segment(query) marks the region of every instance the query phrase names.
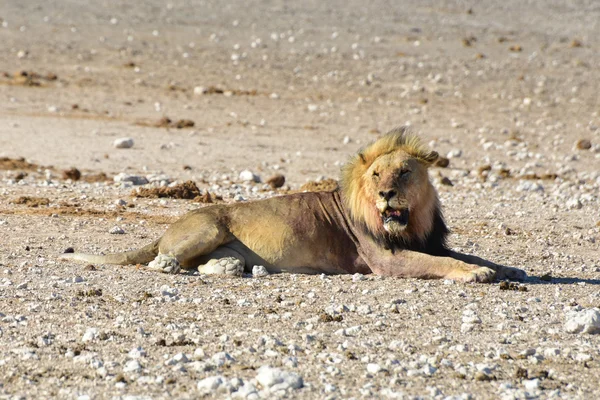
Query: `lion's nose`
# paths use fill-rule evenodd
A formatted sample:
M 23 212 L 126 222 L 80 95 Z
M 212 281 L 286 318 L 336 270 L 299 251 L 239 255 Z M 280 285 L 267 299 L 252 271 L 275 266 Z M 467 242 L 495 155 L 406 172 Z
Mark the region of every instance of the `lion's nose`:
M 396 191 L 394 190 L 391 190 L 387 191 L 380 191 L 379 193 L 380 197 L 386 200 L 388 200 L 395 196 L 396 195 Z

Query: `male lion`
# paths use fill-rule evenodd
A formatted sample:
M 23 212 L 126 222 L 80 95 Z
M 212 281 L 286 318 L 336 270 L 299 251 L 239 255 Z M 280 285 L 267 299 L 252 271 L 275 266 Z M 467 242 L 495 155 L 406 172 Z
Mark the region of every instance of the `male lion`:
M 199 272 L 238 275 L 256 265 L 262 265 L 270 272 L 313 273 L 373 273 L 386 276 L 425 278 L 445 278 L 468 282 L 489 282 L 496 278 L 523 279 L 526 275 L 522 270 L 501 266 L 476 257 L 453 252 L 446 247 L 446 238 L 449 232 L 445 224 L 436 192 L 429 180 L 427 168 L 439 155 L 426 150 L 415 136 L 408 134 L 404 128 L 397 128 L 357 153 L 342 170 L 341 189 L 331 192 L 311 192 L 288 195 L 252 202 L 210 206 L 189 212 L 169 227 L 161 238 L 138 250 L 106 255 L 91 255 L 78 253 L 62 254 L 63 258 L 95 263 L 126 264 L 149 263 L 149 268 L 176 274 L 180 268 L 198 267 Z

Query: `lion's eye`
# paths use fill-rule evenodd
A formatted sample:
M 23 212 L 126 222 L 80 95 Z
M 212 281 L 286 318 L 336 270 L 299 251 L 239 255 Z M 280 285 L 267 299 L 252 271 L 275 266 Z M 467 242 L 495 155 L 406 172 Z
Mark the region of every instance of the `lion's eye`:
M 377 179 L 375 178 L 379 178 L 379 173 L 377 171 L 373 171 L 373 172 L 372 174 L 373 178 Z
M 401 170 L 400 173 L 400 177 L 404 177 L 408 176 L 411 172 L 410 170 Z

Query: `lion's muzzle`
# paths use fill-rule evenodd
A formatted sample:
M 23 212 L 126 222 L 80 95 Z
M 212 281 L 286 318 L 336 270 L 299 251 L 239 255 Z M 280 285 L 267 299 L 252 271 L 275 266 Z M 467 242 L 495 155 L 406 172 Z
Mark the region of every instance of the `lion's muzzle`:
M 409 212 L 408 208 L 405 208 L 398 210 L 388 208 L 382 215 L 384 226 L 385 229 L 388 230 L 387 226 L 395 225 L 397 230 L 397 228 L 401 228 L 402 230 L 407 226 L 409 219 Z

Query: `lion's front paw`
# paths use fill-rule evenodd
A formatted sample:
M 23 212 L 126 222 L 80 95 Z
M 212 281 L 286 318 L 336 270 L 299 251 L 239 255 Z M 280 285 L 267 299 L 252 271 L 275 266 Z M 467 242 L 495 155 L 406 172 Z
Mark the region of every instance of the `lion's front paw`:
M 179 261 L 175 257 L 165 254 L 158 254 L 155 259 L 148 264 L 148 268 L 154 270 L 165 273 L 170 273 L 175 274 L 179 272 L 181 268 Z
M 219 274 L 235 276 L 242 276 L 244 269 L 244 263 L 237 258 L 233 257 L 226 257 L 218 259 L 210 259 L 207 263 L 203 265 L 198 267 L 198 272 L 206 274 Z
M 472 282 L 485 283 L 492 282 L 496 276 L 496 272 L 492 269 L 485 267 L 478 267 L 471 269 L 456 269 L 446 276 L 446 278 L 464 282 Z
M 464 282 L 469 282 L 488 283 L 493 281 L 496 275 L 496 271 L 486 267 L 479 267 L 468 273 L 464 278 Z
M 497 279 L 504 280 L 504 279 L 520 281 L 526 280 L 527 276 L 526 272 L 520 269 L 511 267 L 503 267 L 497 271 Z

